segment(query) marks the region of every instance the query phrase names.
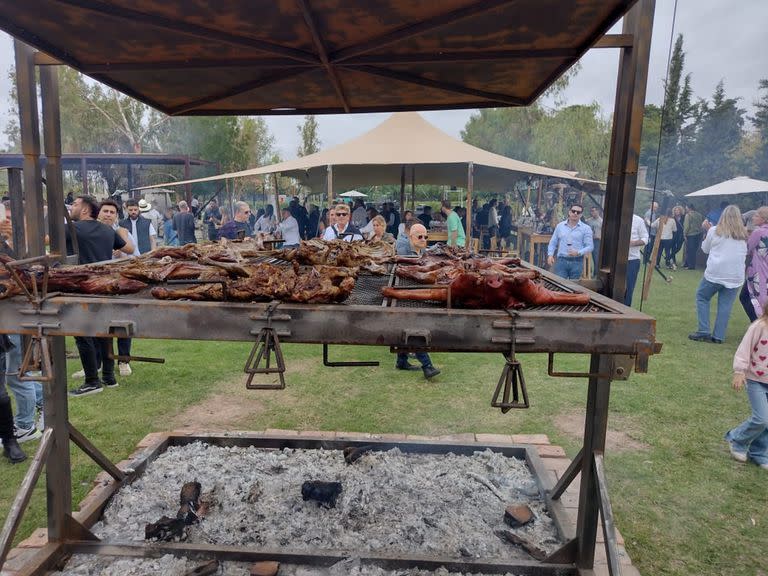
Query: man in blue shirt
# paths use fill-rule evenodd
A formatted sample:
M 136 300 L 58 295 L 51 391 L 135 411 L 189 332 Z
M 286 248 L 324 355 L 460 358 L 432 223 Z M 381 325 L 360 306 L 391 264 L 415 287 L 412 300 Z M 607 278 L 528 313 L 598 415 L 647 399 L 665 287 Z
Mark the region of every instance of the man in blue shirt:
M 547 261 L 550 267 L 554 264 L 554 273 L 568 280 L 579 280 L 583 270 L 583 257 L 593 251 L 593 234 L 590 226 L 581 221 L 581 216 L 583 212 L 583 207 L 577 203 L 570 207 L 567 219 L 557 225 L 548 246 L 548 257 Z

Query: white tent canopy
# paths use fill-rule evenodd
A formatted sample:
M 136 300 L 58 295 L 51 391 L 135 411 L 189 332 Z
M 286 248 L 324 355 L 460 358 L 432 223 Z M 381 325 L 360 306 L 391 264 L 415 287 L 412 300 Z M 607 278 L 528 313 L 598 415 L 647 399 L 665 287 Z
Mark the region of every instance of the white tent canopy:
M 474 188 L 502 191 L 509 189 L 520 174 L 531 174 L 571 180 L 576 180 L 575 173 L 527 163 L 489 152 L 454 139 L 425 120 L 416 111 L 394 114 L 369 132 L 335 147 L 307 156 L 271 165 L 204 178 L 173 182 L 155 186 L 176 186 L 189 183 L 207 182 L 225 179 L 279 173 L 285 177 L 291 177 L 315 191 L 326 190 L 329 169 L 332 169 L 332 181 L 334 190 L 348 190 L 357 186 L 375 184 L 399 184 L 403 176 L 403 167 L 407 167 L 405 181 L 462 187 L 467 187 L 469 162 L 473 164 Z
M 685 197 L 719 196 L 743 194 L 764 192 L 768 192 L 768 181 L 763 181 L 754 179 L 744 176 L 740 176 L 688 194 Z

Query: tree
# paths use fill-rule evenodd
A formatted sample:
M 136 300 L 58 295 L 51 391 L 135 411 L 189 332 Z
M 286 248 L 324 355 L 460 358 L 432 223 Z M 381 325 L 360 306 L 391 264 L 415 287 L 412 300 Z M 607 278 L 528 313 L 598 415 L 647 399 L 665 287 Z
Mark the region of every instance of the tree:
M 529 107 L 488 109 L 484 109 L 472 115 L 461 133 L 462 140 L 477 147 L 499 154 L 524 161 L 532 161 L 532 154 L 530 149 L 534 127 L 545 114 L 539 105 L 534 105 Z
M 685 184 L 685 189 L 694 189 L 736 176 L 734 157 L 742 142 L 745 111 L 737 107 L 738 99 L 726 98 L 724 83 L 719 81 L 712 98 L 711 104 L 705 101 L 701 102 L 701 118 L 698 123 L 691 161 L 693 169 L 689 175 Z
M 756 113 L 750 119 L 756 130 L 756 138 L 755 149 L 753 158 L 754 176 L 761 179 L 768 179 L 768 79 L 760 79 L 758 87 L 758 92 L 764 91 L 760 99 L 755 103 Z
M 296 127 L 301 137 L 301 143 L 297 150 L 297 154 L 300 158 L 320 151 L 321 142 L 318 135 L 318 124 L 314 115 L 307 115 L 304 119 L 304 123 Z
M 580 175 L 595 179 L 606 179 L 610 142 L 610 123 L 602 117 L 600 107 L 596 102 L 589 106 L 581 105 L 569 106 L 544 116 L 533 130 L 533 141 L 531 150 L 538 163 L 544 161 L 548 166 L 560 169 L 577 171 Z

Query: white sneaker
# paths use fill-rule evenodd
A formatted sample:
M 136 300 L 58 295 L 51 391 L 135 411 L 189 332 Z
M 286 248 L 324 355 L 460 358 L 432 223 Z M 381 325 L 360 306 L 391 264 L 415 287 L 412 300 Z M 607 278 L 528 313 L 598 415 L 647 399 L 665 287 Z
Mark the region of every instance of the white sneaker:
M 120 375 L 124 377 L 129 376 L 132 374 L 132 370 L 129 363 L 127 363 L 119 362 L 118 366 L 119 372 Z
M 17 442 L 21 443 L 33 440 L 39 439 L 42 435 L 35 425 L 28 429 L 19 428 L 15 428 L 14 432 Z
M 735 449 L 730 441 L 728 441 L 729 449 L 730 454 L 733 459 L 739 462 L 743 463 L 747 462 L 747 454 L 736 450 Z
M 85 377 L 85 374 L 84 369 L 82 369 L 72 374 L 71 377 L 74 379 L 81 379 Z

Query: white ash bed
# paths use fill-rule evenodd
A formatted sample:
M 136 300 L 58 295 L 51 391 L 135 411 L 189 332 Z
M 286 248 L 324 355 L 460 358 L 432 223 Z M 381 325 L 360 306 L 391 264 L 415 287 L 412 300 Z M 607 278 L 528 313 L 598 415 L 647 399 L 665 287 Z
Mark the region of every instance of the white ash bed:
M 404 453 L 397 449 L 366 452 L 357 462 L 347 465 L 340 450 L 305 449 L 268 449 L 253 447 L 220 447 L 199 441 L 183 446 L 173 446 L 160 455 L 132 485 L 121 488 L 105 511 L 102 519 L 91 530 L 106 543 L 144 542 L 146 525 L 166 516 L 174 517 L 179 507 L 179 491 L 184 483 L 195 480 L 201 484 L 203 493 L 211 493 L 214 503 L 200 523 L 186 527 L 186 543 L 255 547 L 303 552 L 348 551 L 350 556 L 367 554 L 414 555 L 456 559 L 507 562 L 516 559 L 532 559 L 528 552 L 497 535 L 497 531 L 513 532 L 548 554 L 561 544 L 555 525 L 547 510 L 532 472 L 524 461 L 487 450 L 470 455 L 418 453 Z M 302 484 L 309 480 L 338 481 L 343 487 L 334 508 L 323 506 L 314 501 L 302 499 Z M 533 513 L 534 521 L 513 530 L 503 523 L 505 506 L 514 503 L 527 505 Z

